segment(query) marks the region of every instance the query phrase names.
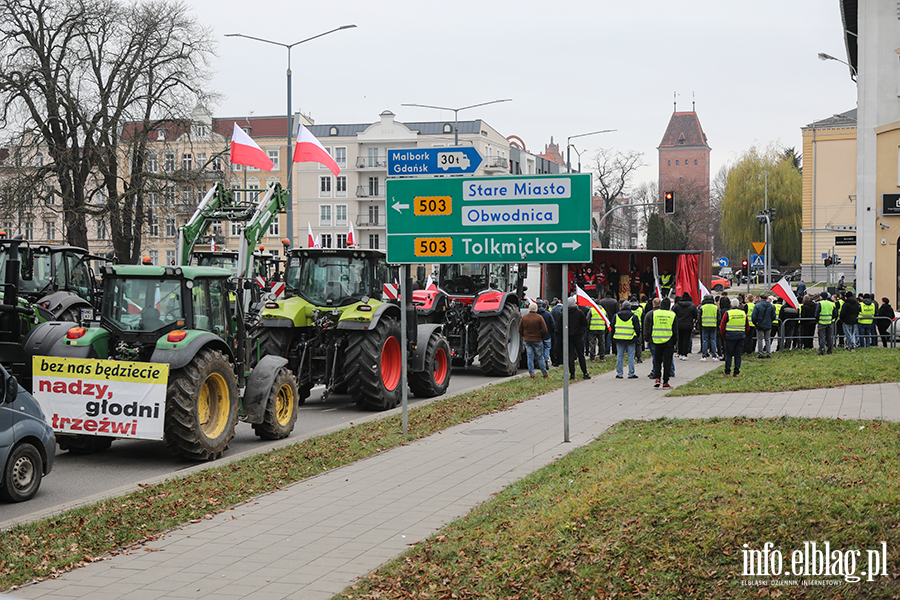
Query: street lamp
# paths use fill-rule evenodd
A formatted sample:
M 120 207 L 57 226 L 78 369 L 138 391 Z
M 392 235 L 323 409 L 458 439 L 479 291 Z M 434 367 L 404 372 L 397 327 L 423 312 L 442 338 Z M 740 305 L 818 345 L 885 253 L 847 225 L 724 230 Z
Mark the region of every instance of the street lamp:
M 459 143 L 458 138 L 458 113 L 459 111 L 473 108 L 493 104 L 511 101 L 513 99 L 501 99 L 458 108 L 443 107 L 417 104 L 401 104 L 401 106 L 418 107 L 452 111 L 454 112 L 454 119 L 455 123 L 454 128 L 454 145 L 458 146 Z
M 292 107 L 291 78 L 292 74 L 291 67 L 291 49 L 295 46 L 341 30 L 355 28 L 356 24 L 348 24 L 290 44 L 247 35 L 239 33 L 225 34 L 225 37 L 240 37 L 275 45 L 287 48 L 287 69 L 286 73 L 287 79 L 287 151 L 286 162 L 288 166 L 287 187 L 289 195 L 289 200 L 287 204 L 286 219 L 288 238 L 292 246 L 294 241 L 293 220 L 293 194 L 292 181 L 293 165 L 291 160 L 292 132 Z
M 819 60 L 824 61 L 833 60 L 846 65 L 850 68 L 853 80 L 857 82 L 858 75 L 857 70 L 849 63 L 845 61 L 825 53 L 820 52 L 818 55 Z
M 573 147 L 571 143 L 571 139 L 605 133 L 617 131 L 618 130 L 602 130 L 593 132 L 574 135 L 567 138 L 567 172 L 571 173 L 570 149 Z M 580 153 L 579 155 L 579 162 L 580 160 Z

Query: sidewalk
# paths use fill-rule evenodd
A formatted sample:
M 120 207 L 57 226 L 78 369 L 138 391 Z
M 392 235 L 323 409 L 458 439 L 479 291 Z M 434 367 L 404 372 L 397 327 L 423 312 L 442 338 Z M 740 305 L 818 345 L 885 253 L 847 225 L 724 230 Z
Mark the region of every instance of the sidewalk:
M 562 390 L 552 392 L 502 412 L 489 415 L 255 499 L 200 523 L 187 525 L 139 549 L 12 592 L 13 598 L 32 599 L 150 600 L 158 598 L 277 599 L 326 599 L 485 501 L 508 485 L 595 438 L 619 420 L 670 417 L 750 416 L 755 417 L 792 416 L 900 420 L 897 383 L 779 393 L 735 394 L 666 398 L 647 377 L 648 362 L 638 366 L 639 380 L 616 380 L 614 371 L 570 386 L 570 443 L 563 443 Z M 721 365 L 716 361 L 700 363 L 696 354 L 687 362 L 678 361 L 673 385 L 681 384 Z

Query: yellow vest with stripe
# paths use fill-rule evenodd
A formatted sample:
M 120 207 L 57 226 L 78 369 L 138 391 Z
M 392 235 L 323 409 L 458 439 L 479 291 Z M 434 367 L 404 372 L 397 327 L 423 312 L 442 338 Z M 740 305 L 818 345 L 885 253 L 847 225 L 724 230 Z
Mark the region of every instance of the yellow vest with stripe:
M 870 304 L 863 303 L 860 308 L 860 314 L 858 320 L 859 324 L 869 325 L 873 323 L 875 315 L 876 309 L 874 303 Z
M 626 321 L 621 319 L 617 314 L 615 318 L 615 331 L 613 339 L 625 341 L 632 341 L 635 337 L 635 331 L 632 319 Z
M 591 319 L 589 329 L 593 331 L 606 331 L 606 324 L 603 318 L 596 308 L 592 306 L 590 307 L 591 315 Z M 600 306 L 600 311 L 604 311 L 603 314 L 605 314 L 605 310 Z
M 750 327 L 754 327 L 752 319 L 752 313 L 755 306 L 755 302 L 747 302 L 747 309 L 746 313 L 748 324 L 749 322 Z
M 660 276 L 660 282 L 662 287 L 671 287 L 672 275 L 673 274 L 664 274 Z
M 718 311 L 718 307 L 714 304 L 709 303 L 701 305 L 701 327 L 711 328 L 716 326 L 716 320 Z
M 820 313 L 818 323 L 821 325 L 830 325 L 834 320 L 835 304 L 829 300 L 822 300 L 820 303 Z
M 673 327 L 676 317 L 674 312 L 670 310 L 657 309 L 653 313 L 653 326 L 651 339 L 654 344 L 662 344 L 667 342 L 672 338 L 673 332 Z
M 780 324 L 780 313 L 782 308 L 782 304 L 774 304 L 775 312 L 775 316 L 773 322 L 773 326 L 776 326 Z
M 726 332 L 738 332 L 745 333 L 746 329 L 746 325 L 749 320 L 748 315 L 738 308 L 734 308 L 727 311 L 728 319 L 725 326 Z
M 638 318 L 639 322 L 643 323 L 643 313 L 644 309 L 643 305 L 639 304 L 636 309 L 633 310 L 633 312 Z

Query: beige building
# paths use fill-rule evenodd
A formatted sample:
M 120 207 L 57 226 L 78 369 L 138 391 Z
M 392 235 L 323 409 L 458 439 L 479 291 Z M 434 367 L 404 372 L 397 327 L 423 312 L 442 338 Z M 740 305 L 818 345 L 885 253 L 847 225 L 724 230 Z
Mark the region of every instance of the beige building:
M 812 123 L 802 129 L 804 166 L 803 171 L 803 212 L 801 233 L 802 243 L 801 265 L 803 282 L 836 282 L 843 274 L 848 282 L 855 279 L 854 259 L 856 254 L 856 243 L 849 243 L 856 233 L 856 175 L 857 135 L 856 108 Z M 825 266 L 825 258 L 837 253 L 842 263 L 829 268 Z

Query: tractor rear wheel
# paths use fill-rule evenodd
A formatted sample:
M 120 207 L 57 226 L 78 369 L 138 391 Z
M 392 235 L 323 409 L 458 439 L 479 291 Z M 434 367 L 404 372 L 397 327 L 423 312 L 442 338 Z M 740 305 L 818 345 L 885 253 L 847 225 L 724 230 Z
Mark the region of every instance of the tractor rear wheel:
M 363 332 L 355 332 L 348 337 L 344 368 L 348 382 L 348 392 L 358 405 L 384 410 L 392 409 L 399 403 L 402 390 L 401 386 L 402 362 L 401 345 L 402 341 L 399 323 L 394 318 L 382 317 L 375 327 Z
M 299 394 L 295 377 L 285 368 L 281 368 L 276 376 L 267 399 L 263 422 L 252 426 L 257 436 L 263 439 L 270 440 L 284 439 L 290 435 L 295 425 L 298 414 L 298 402 Z
M 482 318 L 479 323 L 478 334 L 478 341 L 479 359 L 482 369 L 485 374 L 497 376 L 508 376 L 513 375 L 517 372 L 522 346 L 518 329 L 521 316 L 514 303 L 507 303 L 499 314 L 495 316 Z
M 222 353 L 203 347 L 186 366 L 170 374 L 167 395 L 164 436 L 167 447 L 176 455 L 195 460 L 213 460 L 221 457 L 233 436 L 238 417 L 238 397 L 235 374 L 231 364 Z
M 429 339 L 426 351 L 425 362 L 425 370 L 409 374 L 409 386 L 414 395 L 421 398 L 429 398 L 439 396 L 445 393 L 450 382 L 451 372 L 449 359 L 450 353 L 449 345 L 446 339 L 437 332 L 433 332 Z

